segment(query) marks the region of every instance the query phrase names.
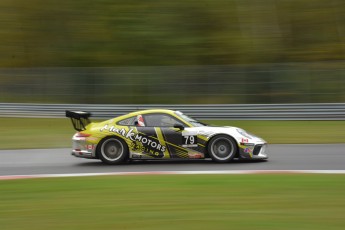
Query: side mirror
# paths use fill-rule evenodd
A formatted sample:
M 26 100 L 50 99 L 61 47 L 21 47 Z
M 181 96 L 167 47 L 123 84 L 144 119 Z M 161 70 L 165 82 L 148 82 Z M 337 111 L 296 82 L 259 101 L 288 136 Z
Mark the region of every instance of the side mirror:
M 184 126 L 180 124 L 174 124 L 174 126 L 172 127 L 179 129 L 180 130 L 184 130 Z

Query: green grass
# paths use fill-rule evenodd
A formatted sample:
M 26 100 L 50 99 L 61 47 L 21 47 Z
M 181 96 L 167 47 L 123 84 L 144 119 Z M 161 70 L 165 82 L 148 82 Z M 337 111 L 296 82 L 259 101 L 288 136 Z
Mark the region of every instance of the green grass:
M 272 144 L 275 143 L 345 143 L 345 121 L 233 121 L 205 121 L 208 123 L 217 125 L 238 126 L 263 138 Z M 40 148 L 71 147 L 71 138 L 75 131 L 68 119 L 47 119 L 25 118 L 0 118 L 0 149 Z
M 255 229 L 262 229 L 266 230 L 275 229 L 289 230 L 294 229 L 312 230 L 337 229 L 345 229 L 345 175 L 188 175 L 157 175 L 155 176 L 114 176 L 75 178 L 31 179 L 8 181 L 0 181 L 0 228 L 5 230 L 26 229 L 65 229 L 146 229 L 150 230 L 159 229 L 194 229 L 198 230 L 221 229 L 234 229 L 238 230 Z
M 34 148 L 46 148 L 67 147 L 71 147 L 71 140 L 72 136 L 75 132 L 69 119 L 49 119 L 27 118 L 0 118 L 0 141 L 0 149 L 11 149 Z

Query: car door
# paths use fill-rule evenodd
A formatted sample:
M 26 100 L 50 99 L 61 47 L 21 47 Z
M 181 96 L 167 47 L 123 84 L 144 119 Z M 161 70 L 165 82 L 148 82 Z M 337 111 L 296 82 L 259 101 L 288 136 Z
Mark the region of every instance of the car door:
M 149 128 L 153 128 L 158 140 L 159 140 L 161 145 L 166 147 L 164 155 L 164 158 L 188 158 L 188 150 L 183 147 L 183 136 L 182 134 L 183 130 L 179 128 L 174 128 L 174 126 L 179 125 L 184 127 L 186 126 L 183 122 L 168 114 L 155 113 L 157 114 L 149 114 L 143 115 L 145 123 L 145 127 L 138 128 L 144 130 L 149 130 Z
M 149 127 L 143 126 L 145 127 L 138 126 L 140 127 L 135 127 L 137 133 L 134 140 L 134 145 L 132 149 L 136 152 L 140 152 L 140 158 L 145 158 L 149 159 L 154 158 L 168 158 L 168 155 L 166 150 L 167 148 L 165 144 L 160 140 L 159 133 L 155 127 Z

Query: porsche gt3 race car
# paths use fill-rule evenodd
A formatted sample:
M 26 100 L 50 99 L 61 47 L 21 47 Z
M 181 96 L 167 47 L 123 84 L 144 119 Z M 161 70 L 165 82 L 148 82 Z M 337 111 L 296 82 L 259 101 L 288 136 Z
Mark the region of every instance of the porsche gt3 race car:
M 97 122 L 92 123 L 89 118 L 91 114 L 87 112 L 80 112 L 66 111 L 66 117 L 71 118 L 74 127 L 78 132 L 72 137 L 73 145 L 72 155 L 78 157 L 102 160 L 105 164 L 118 164 L 127 160 L 134 159 L 138 160 L 167 159 L 200 159 L 211 158 L 216 162 L 229 162 L 235 158 L 244 159 L 263 160 L 268 158 L 266 151 L 267 144 L 264 140 L 237 127 L 223 127 L 209 126 L 191 118 L 178 111 L 157 109 L 153 110 L 144 110 L 131 113 L 101 122 Z

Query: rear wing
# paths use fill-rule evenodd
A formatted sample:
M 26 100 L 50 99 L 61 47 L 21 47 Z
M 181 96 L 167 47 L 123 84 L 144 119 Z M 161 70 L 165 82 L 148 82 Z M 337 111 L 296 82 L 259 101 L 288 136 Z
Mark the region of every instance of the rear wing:
M 72 111 L 66 110 L 66 117 L 68 117 L 71 119 L 74 129 L 78 131 L 82 131 L 86 129 L 85 127 L 91 122 L 89 118 L 91 115 L 92 114 L 88 112 L 78 111 Z

